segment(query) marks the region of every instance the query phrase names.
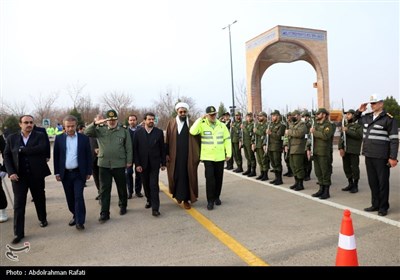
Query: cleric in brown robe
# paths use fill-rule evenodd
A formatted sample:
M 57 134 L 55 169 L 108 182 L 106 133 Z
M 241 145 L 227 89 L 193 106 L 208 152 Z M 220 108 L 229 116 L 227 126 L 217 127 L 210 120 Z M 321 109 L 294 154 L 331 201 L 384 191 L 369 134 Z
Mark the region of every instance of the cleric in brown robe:
M 197 170 L 200 160 L 199 154 L 200 148 L 200 138 L 197 136 L 192 136 L 189 132 L 190 127 L 188 113 L 189 108 L 188 104 L 181 102 L 176 104 L 175 109 L 178 115 L 167 123 L 166 134 L 167 168 L 169 188 L 169 191 L 177 201 L 180 204 L 183 200 L 185 209 L 191 209 L 190 203 L 197 201 L 198 193 L 198 181 Z

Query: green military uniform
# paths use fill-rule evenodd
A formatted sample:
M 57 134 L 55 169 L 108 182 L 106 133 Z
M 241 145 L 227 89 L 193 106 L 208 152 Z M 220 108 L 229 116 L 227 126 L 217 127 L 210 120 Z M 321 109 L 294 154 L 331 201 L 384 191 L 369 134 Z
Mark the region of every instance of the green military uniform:
M 257 161 L 260 167 L 261 174 L 255 179 L 264 181 L 270 179 L 268 178 L 269 160 L 268 155 L 265 154 L 263 149 L 264 141 L 264 140 L 266 136 L 266 130 L 268 125 L 267 120 L 267 115 L 265 112 L 261 112 L 257 115 L 265 118 L 261 121 L 258 121 L 258 122 L 255 126 L 256 131 L 254 132 L 252 140 L 252 144 L 255 144 L 255 150 Z
M 299 111 L 296 110 L 292 112 L 292 121 L 289 124 L 288 133 L 287 133 L 289 144 L 289 159 L 291 168 L 295 178 L 295 183 L 289 188 L 299 191 L 304 189 L 303 181 L 305 173 L 304 172 L 304 165 L 303 165 L 306 142 L 305 136 L 307 132 L 307 128 L 305 123 L 301 120 Z M 293 119 L 293 118 L 297 117 L 299 119 Z
M 343 169 L 348 180 L 349 185 L 341 190 L 345 191 L 349 191 L 352 193 L 358 192 L 358 183 L 360 176 L 359 162 L 359 158 L 363 136 L 362 126 L 356 122 L 355 123 L 353 119 L 346 123 L 347 131 L 345 132 L 346 146 L 344 140 L 344 132 L 341 133 L 341 139 L 338 146 L 339 150 L 343 149 L 346 152 L 342 158 L 343 165 Z M 351 113 L 354 117 L 355 111 L 353 110 L 349 110 L 346 114 Z
M 85 134 L 88 136 L 97 138 L 99 147 L 98 162 L 101 187 L 99 192 L 101 199 L 101 215 L 99 221 L 103 222 L 109 218 L 110 199 L 112 182 L 112 178 L 114 178 L 117 188 L 119 199 L 120 214 L 122 215 L 126 213 L 127 201 L 127 192 L 125 171 L 127 164 L 132 164 L 133 160 L 133 151 L 131 139 L 129 131 L 125 127 L 117 125 L 114 129 L 102 124 L 97 126 L 93 123 L 86 127 Z M 113 110 L 109 110 L 106 115 L 106 120 L 117 120 L 117 113 Z
M 287 172 L 282 176 L 293 177 L 293 173 L 291 168 L 290 165 L 290 158 L 289 153 L 290 155 L 289 146 L 289 139 L 287 135 L 285 134 L 283 138 L 284 156 L 284 160 L 286 164 L 287 170 Z M 289 111 L 286 117 L 286 123 L 285 125 L 287 129 L 288 129 L 291 122 L 291 114 Z M 285 151 L 286 150 L 288 151 Z
M 244 152 L 247 162 L 247 170 L 242 174 L 247 176 L 250 177 L 256 176 L 256 159 L 254 153 L 254 152 L 251 147 L 253 134 L 253 130 L 255 126 L 255 124 L 254 120 L 249 120 L 251 121 L 244 121 L 243 124 L 242 134 L 243 138 L 243 144 Z M 248 113 L 248 115 L 250 114 L 251 115 L 253 113 Z
M 320 190 L 312 196 L 319 197 L 322 199 L 326 199 L 330 197 L 329 192 L 329 188 L 331 184 L 332 164 L 333 138 L 335 131 L 335 127 L 328 119 L 322 119 L 324 120 L 315 123 L 313 136 L 314 138 L 313 155 L 315 174 L 318 180 L 320 186 Z M 326 109 L 320 108 L 316 113 L 317 116 L 322 113 L 328 115 L 329 113 Z
M 268 129 L 271 133 L 267 137 L 267 148 L 268 156 L 271 162 L 272 169 L 275 174 L 275 179 L 270 182 L 275 185 L 279 185 L 283 184 L 282 179 L 282 161 L 283 141 L 283 137 L 285 133 L 286 127 L 280 120 L 280 111 L 276 110 L 270 114 L 278 117 L 274 122 L 271 121 Z
M 239 146 L 241 144 L 238 142 L 242 142 L 242 132 L 241 125 L 242 123 L 241 118 L 237 121 L 236 117 L 239 116 L 241 117 L 241 113 L 237 112 L 235 115 L 235 120 L 232 124 L 231 127 L 231 135 L 232 149 L 233 157 L 236 163 L 237 167 L 237 168 L 232 171 L 237 172 L 235 173 L 243 172 L 242 163 L 242 159 L 241 150 Z

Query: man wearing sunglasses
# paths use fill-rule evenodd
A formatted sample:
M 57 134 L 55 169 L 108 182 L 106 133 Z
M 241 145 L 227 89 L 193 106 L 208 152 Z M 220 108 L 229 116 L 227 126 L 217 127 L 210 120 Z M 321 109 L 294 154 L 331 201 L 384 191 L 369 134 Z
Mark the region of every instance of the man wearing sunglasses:
M 371 191 L 371 206 L 363 210 L 369 212 L 378 211 L 378 216 L 386 216 L 389 208 L 389 187 L 390 167 L 396 167 L 398 161 L 397 158 L 399 145 L 398 128 L 398 124 L 391 114 L 387 113 L 383 107 L 383 99 L 377 95 L 372 95 L 369 101 L 360 105 L 359 109 L 355 112 L 355 118 L 363 128 L 363 140 L 362 153 L 365 157 L 365 162 L 369 184 Z M 372 112 L 362 115 L 366 110 L 368 103 L 371 105 Z
M 25 217 L 25 209 L 28 189 L 30 189 L 34 202 L 38 218 L 40 222 L 40 227 L 45 227 L 48 225 L 46 212 L 45 183 L 45 177 L 51 174 L 46 158 L 48 157 L 47 152 L 46 135 L 33 129 L 34 125 L 32 115 L 22 115 L 19 120 L 20 132 L 15 133 L 8 136 L 4 153 L 4 162 L 10 179 L 12 183 L 14 198 L 14 233 L 15 237 L 12 241 L 13 244 L 19 243 L 25 235 L 24 229 Z

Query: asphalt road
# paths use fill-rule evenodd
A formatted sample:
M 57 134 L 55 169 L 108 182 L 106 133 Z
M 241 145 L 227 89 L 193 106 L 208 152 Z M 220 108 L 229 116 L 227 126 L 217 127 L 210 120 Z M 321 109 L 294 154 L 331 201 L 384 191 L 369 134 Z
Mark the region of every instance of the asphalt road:
M 311 181 L 305 182 L 305 191 L 297 192 L 288 189 L 295 179 L 284 177 L 284 185 L 275 186 L 225 170 L 221 205 L 209 212 L 206 208 L 204 170 L 203 165 L 199 165 L 199 201 L 194 204 L 192 210 L 185 210 L 167 194 L 166 172 L 161 172 L 160 183 L 161 217 L 153 217 L 150 210 L 144 208 L 145 198 L 134 198 L 128 201 L 128 213 L 121 217 L 119 213 L 117 192 L 114 185 L 112 192 L 111 207 L 111 219 L 104 224 L 98 222 L 100 207 L 96 199 L 96 189 L 92 179 L 88 182 L 85 194 L 87 213 L 86 229 L 82 232 L 68 226 L 71 215 L 68 210 L 62 186 L 50 175 L 46 180 L 47 209 L 49 226 L 45 228 L 39 227 L 33 203 L 29 200 L 27 204 L 24 242 L 29 242 L 29 250 L 16 252 L 17 260 L 10 260 L 8 247 L 13 237 L 12 206 L 8 206 L 9 221 L 0 224 L 0 265 L 4 268 L 42 266 L 122 266 L 126 267 L 141 266 L 241 266 L 258 265 L 281 266 L 334 266 L 337 252 L 338 240 L 344 209 L 350 209 L 355 236 L 358 261 L 361 266 L 400 266 L 400 210 L 399 167 L 391 170 L 390 213 L 385 217 L 378 216 L 376 212 L 370 213 L 364 212 L 363 208 L 370 206 L 370 192 L 367 182 L 363 157 L 361 157 L 361 177 L 358 194 L 351 194 L 340 190 L 347 182 L 342 170 L 341 160 L 335 150 L 334 167 L 330 199 L 322 200 L 309 196 L 318 190 L 314 173 Z M 25 246 L 22 242 L 12 247 L 19 248 Z M 6 178 L 7 186 L 11 189 L 11 183 Z

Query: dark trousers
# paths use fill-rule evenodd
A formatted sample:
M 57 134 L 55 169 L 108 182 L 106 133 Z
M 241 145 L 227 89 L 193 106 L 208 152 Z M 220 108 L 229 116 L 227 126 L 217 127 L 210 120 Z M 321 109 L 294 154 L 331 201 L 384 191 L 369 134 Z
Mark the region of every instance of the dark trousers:
M 353 178 L 351 179 L 359 180 L 360 176 L 359 161 L 359 155 L 357 154 L 353 154 L 345 153 L 344 157 L 342 159 L 343 165 L 343 169 L 345 173 L 347 179 Z
M 94 174 L 92 174 L 95 184 L 95 185 L 98 191 L 100 190 L 100 186 L 99 171 L 99 167 L 97 163 L 97 157 L 96 160 L 93 161 L 92 169 L 92 173 Z
M 315 174 L 317 178 L 320 185 L 330 186 L 331 184 L 332 164 L 332 157 L 330 156 L 325 156 L 313 155 L 314 167 Z
M 0 209 L 6 209 L 8 205 L 6 195 L 3 188 L 2 183 L 2 178 L 0 178 Z
M 242 158 L 241 149 L 239 149 L 239 142 L 235 143 L 232 143 L 232 154 L 237 166 L 238 167 L 242 167 Z
M 128 194 L 133 194 L 133 189 L 135 186 L 135 192 L 136 194 L 141 193 L 142 186 L 142 182 L 141 177 L 140 175 L 136 173 L 135 178 L 135 180 L 133 180 L 133 177 L 134 171 L 132 166 L 126 169 L 126 177 Z M 133 181 L 135 181 L 135 183 L 133 186 Z
M 109 213 L 111 196 L 112 180 L 114 178 L 116 184 L 119 200 L 119 208 L 127 208 L 127 194 L 125 172 L 125 168 L 112 168 L 114 169 L 109 168 L 99 167 L 100 182 L 101 186 L 100 191 L 100 197 L 102 205 L 101 206 L 101 212 L 105 213 Z
M 62 181 L 63 186 L 66 197 L 68 208 L 73 215 L 77 224 L 83 225 L 85 223 L 86 211 L 84 197 L 84 188 L 86 181 L 81 178 L 79 171 L 75 171 L 69 172 L 67 170 Z
M 224 161 L 217 161 L 219 162 L 211 161 L 203 161 L 205 169 L 206 187 L 206 191 L 207 201 L 210 202 L 214 202 L 215 200 L 220 198 L 220 196 L 222 188 L 224 169 Z
M 380 159 L 365 157 L 365 161 L 369 185 L 371 190 L 371 202 L 373 207 L 379 208 L 379 210 L 387 211 L 389 208 L 389 185 L 390 169 L 387 165 L 388 161 L 387 159 Z
M 25 211 L 27 196 L 28 189 L 30 189 L 35 206 L 38 219 L 41 221 L 45 221 L 47 217 L 46 208 L 45 186 L 45 182 L 44 178 L 35 178 L 31 176 L 20 176 L 18 181 L 12 181 L 12 184 L 14 196 L 14 235 L 20 237 L 25 235 L 24 231 L 25 217 Z
M 152 169 L 149 165 L 147 168 L 142 171 L 141 176 L 143 184 L 143 186 L 146 198 L 147 198 L 147 202 L 151 203 L 152 206 L 152 210 L 156 210 L 159 211 L 160 204 L 159 195 L 159 174 L 160 170 L 159 167 L 153 168 Z
M 304 158 L 304 154 L 290 154 L 289 157 L 290 166 L 294 175 L 297 179 L 303 180 L 305 175 L 303 162 Z

